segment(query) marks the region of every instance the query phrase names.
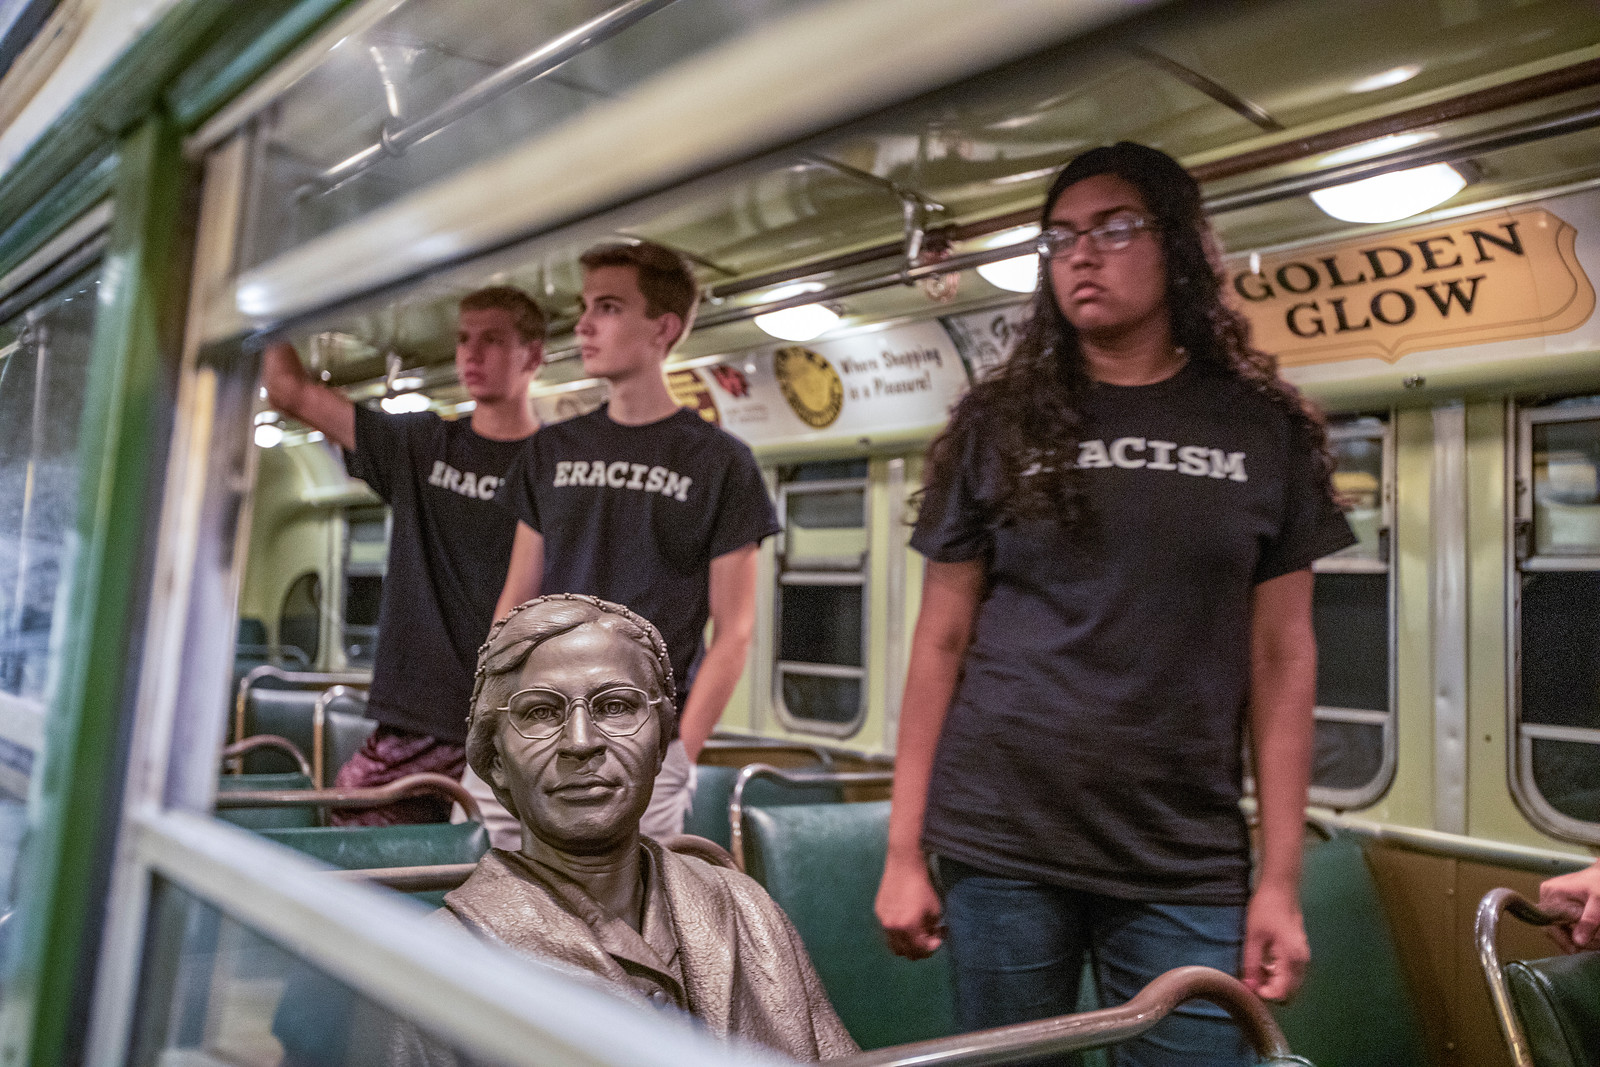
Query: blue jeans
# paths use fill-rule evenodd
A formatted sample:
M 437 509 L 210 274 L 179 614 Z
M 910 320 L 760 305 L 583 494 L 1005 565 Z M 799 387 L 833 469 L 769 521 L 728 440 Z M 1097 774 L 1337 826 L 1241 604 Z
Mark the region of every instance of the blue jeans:
M 1089 958 L 1101 1005 L 1112 1006 L 1127 1001 L 1155 976 L 1180 965 L 1202 964 L 1236 975 L 1240 971 L 1245 909 L 1238 905 L 1179 905 L 1136 902 L 994 875 L 940 856 L 937 865 L 952 964 L 957 1021 L 964 1030 L 977 1030 L 1069 1013 L 1076 1009 L 1085 955 Z M 1258 1062 L 1243 1035 L 1222 1009 L 1198 999 L 1183 1005 L 1137 1040 L 1114 1046 L 1111 1061 L 1119 1067 L 1240 1067 Z M 1071 1063 L 1070 1056 L 1031 1061 L 1040 1064 Z

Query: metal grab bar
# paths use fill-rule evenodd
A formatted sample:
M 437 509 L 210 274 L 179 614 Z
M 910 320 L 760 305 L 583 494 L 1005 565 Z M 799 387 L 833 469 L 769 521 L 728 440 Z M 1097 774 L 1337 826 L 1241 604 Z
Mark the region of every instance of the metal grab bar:
M 1508 1047 L 1515 1067 L 1534 1067 L 1534 1061 L 1523 1029 L 1513 1007 L 1496 948 L 1496 939 L 1499 919 L 1502 912 L 1507 912 L 1526 923 L 1541 926 L 1553 925 L 1562 921 L 1561 917 L 1546 913 L 1512 889 L 1502 887 L 1489 890 L 1480 901 L 1475 918 L 1475 943 L 1478 957 L 1493 1005 L 1497 1022 Z
M 746 871 L 744 851 L 742 820 L 744 806 L 743 795 L 750 781 L 757 777 L 771 777 L 792 785 L 858 784 L 863 785 L 892 784 L 893 771 L 850 772 L 832 771 L 803 771 L 789 770 L 762 763 L 752 763 L 741 768 L 734 782 L 728 805 L 730 828 L 730 852 L 739 871 Z
M 1027 1057 L 1091 1049 L 1134 1038 L 1152 1028 L 1181 1003 L 1198 997 L 1222 1007 L 1238 1024 L 1262 1061 L 1269 1064 L 1308 1064 L 1291 1053 L 1282 1032 L 1263 1002 L 1237 979 L 1216 969 L 1185 965 L 1157 976 L 1124 1005 L 865 1052 L 830 1061 L 830 1067 L 957 1067 L 1006 1063 Z
M 302 752 L 292 741 L 278 735 L 262 734 L 244 738 L 225 747 L 221 754 L 221 761 L 231 761 L 257 749 L 268 748 L 284 752 L 294 759 L 301 773 L 315 782 L 311 766 Z
M 390 157 L 398 157 L 415 144 L 440 131 L 462 117 L 506 93 L 545 76 L 578 55 L 616 35 L 675 0 L 627 0 L 555 38 L 462 91 L 431 112 L 410 123 L 396 127 L 386 121 L 378 141 L 321 173 L 295 194 L 300 198 L 318 191 L 329 191 Z
M 433 793 L 445 795 L 462 806 L 468 820 L 482 823 L 482 814 L 477 802 L 460 782 L 445 775 L 429 772 L 423 772 L 405 776 L 382 786 L 344 789 L 238 791 L 217 794 L 216 809 L 291 806 L 313 806 L 337 809 L 355 809 L 375 807 L 413 796 Z
M 343 880 L 364 882 L 382 886 L 401 892 L 425 892 L 448 891 L 461 886 L 477 867 L 476 863 L 433 865 L 329 871 L 328 876 Z

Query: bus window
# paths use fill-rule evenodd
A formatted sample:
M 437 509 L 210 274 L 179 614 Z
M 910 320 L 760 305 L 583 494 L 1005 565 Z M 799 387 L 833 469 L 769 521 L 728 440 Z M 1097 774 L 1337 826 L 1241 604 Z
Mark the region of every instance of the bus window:
M 71 535 L 77 524 L 79 434 L 98 288 L 98 272 L 80 277 L 22 307 L 11 306 L 12 316 L 0 328 L 0 487 L 0 693 L 31 702 L 46 703 L 53 633 L 65 603 L 61 592 L 71 558 Z
M 345 516 L 344 558 L 341 644 L 346 668 L 372 668 L 376 649 L 382 581 L 385 573 L 390 528 L 387 508 L 364 508 L 350 510 Z
M 315 572 L 308 572 L 297 577 L 285 593 L 278 623 L 278 644 L 286 657 L 300 658 L 289 649 L 294 649 L 304 656 L 305 662 L 316 665 L 320 648 L 321 594 L 321 580 Z
M 783 529 L 777 549 L 774 702 L 781 720 L 792 729 L 838 737 L 851 736 L 861 725 L 865 708 L 865 587 L 868 547 L 866 516 L 867 460 L 863 459 L 813 463 L 780 469 L 777 495 Z
M 1516 544 L 1517 699 L 1514 704 L 1513 792 L 1531 819 L 1542 828 L 1563 837 L 1600 842 L 1600 780 L 1594 770 L 1600 763 L 1600 399 L 1590 398 L 1523 411 L 1519 427 Z
M 1330 445 L 1336 461 L 1334 486 L 1358 543 L 1315 564 L 1313 612 L 1318 651 L 1316 733 L 1312 795 L 1314 802 L 1339 808 L 1362 807 L 1375 801 L 1388 786 L 1394 768 L 1390 539 L 1392 488 L 1391 437 L 1386 419 L 1364 416 L 1330 425 Z

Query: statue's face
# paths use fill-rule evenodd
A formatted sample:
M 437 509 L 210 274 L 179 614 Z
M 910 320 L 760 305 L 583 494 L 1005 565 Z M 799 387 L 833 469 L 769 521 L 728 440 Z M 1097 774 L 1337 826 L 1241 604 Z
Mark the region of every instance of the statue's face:
M 598 625 L 586 625 L 541 644 L 528 656 L 515 680 L 513 693 L 535 690 L 537 695 L 511 699 L 525 714 L 503 714 L 495 736 L 503 788 L 511 794 L 524 826 L 535 837 L 566 852 L 593 853 L 629 843 L 647 806 L 661 758 L 660 705 L 656 702 L 635 732 L 622 735 L 613 718 L 622 705 L 607 703 L 608 696 L 630 688 L 658 701 L 662 699 L 648 653 L 635 642 Z M 523 733 L 542 733 L 558 720 L 565 704 L 565 722 L 548 737 L 530 738 Z

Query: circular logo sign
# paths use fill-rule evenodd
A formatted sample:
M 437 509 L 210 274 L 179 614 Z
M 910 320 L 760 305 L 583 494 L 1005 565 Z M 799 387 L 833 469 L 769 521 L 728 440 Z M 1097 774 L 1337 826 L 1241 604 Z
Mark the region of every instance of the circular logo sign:
M 836 421 L 842 409 L 844 394 L 843 384 L 837 372 L 824 356 L 802 346 L 788 346 L 777 350 L 773 356 L 775 374 L 784 397 L 795 414 L 810 427 L 822 429 Z

